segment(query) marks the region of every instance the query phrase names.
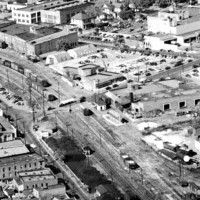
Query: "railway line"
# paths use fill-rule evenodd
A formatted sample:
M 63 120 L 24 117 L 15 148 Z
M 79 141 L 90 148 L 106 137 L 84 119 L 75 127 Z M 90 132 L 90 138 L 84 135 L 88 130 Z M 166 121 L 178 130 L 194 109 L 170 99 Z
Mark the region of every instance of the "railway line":
M 66 125 L 66 122 L 70 122 L 72 127 L 76 130 L 74 133 L 69 129 L 70 133 L 80 145 L 89 145 L 97 151 L 92 159 L 96 162 L 104 161 L 100 163 L 105 172 L 108 174 L 113 170 L 115 175 L 113 177 L 116 183 L 125 191 L 127 191 L 133 194 L 137 194 L 141 199 L 148 200 L 155 199 L 157 195 L 153 192 L 148 192 L 146 187 L 141 185 L 140 175 L 137 173 L 128 174 L 120 164 L 119 156 L 119 152 L 117 148 L 116 143 L 120 143 L 117 138 L 110 133 L 107 128 L 103 127 L 95 118 L 89 117 L 87 122 L 81 111 L 77 111 L 74 116 L 70 115 L 66 115 L 65 111 L 62 116 L 59 112 L 58 119 L 62 121 L 63 125 Z M 14 71 L 10 75 L 11 80 L 17 82 L 19 86 L 21 81 L 20 74 Z M 48 78 L 47 79 L 52 85 L 51 87 L 52 93 L 57 91 L 57 80 L 55 80 Z M 62 97 L 68 95 L 64 88 L 61 85 L 60 90 Z M 42 96 L 38 94 L 38 93 L 34 91 L 32 95 L 38 98 Z M 162 187 L 167 186 L 166 184 L 162 184 Z M 8 69 L 6 67 L 2 66 L 2 72 L 3 68 Z M 91 124 L 88 127 L 88 121 Z M 17 78 L 12 77 L 12 76 L 19 77 Z M 40 68 L 39 64 L 37 67 Z M 11 68 L 7 70 L 12 70 Z M 4 77 L 6 74 L 4 72 Z M 22 64 L 25 65 L 25 62 Z M 73 123 L 76 121 L 76 124 Z

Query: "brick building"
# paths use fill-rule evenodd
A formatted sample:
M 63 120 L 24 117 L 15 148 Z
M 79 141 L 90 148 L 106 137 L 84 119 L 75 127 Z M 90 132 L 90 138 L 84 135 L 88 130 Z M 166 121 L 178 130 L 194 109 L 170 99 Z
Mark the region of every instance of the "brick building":
M 146 112 L 158 109 L 163 111 L 167 111 L 172 110 L 177 111 L 183 109 L 194 109 L 199 106 L 200 106 L 200 96 L 199 91 L 193 90 L 189 90 L 191 91 L 185 91 L 178 93 L 174 93 L 173 95 L 165 92 L 165 93 L 166 94 L 161 96 L 161 93 L 153 96 L 145 97 L 139 101 L 137 102 L 133 102 L 132 105 L 132 109 L 136 111 L 139 111 Z
M 4 180 L 11 179 L 15 176 L 16 176 L 17 172 L 25 171 L 29 170 L 42 169 L 45 167 L 45 162 L 43 158 L 36 154 L 22 154 L 24 155 L 19 155 L 2 158 L 1 157 L 0 168 L 0 180 Z
M 10 48 L 12 48 L 18 52 L 27 55 L 31 55 L 35 56 L 57 50 L 60 41 L 61 42 L 67 42 L 71 47 L 75 47 L 78 43 L 78 39 L 77 32 L 69 31 L 64 29 L 62 30 L 55 28 L 51 26 L 31 26 L 16 24 L 12 24 L 12 25 L 1 28 L 0 29 L 0 38 L 7 43 Z
M 17 172 L 15 178 L 14 176 L 13 183 L 15 187 L 16 187 L 18 191 L 30 190 L 34 188 L 48 188 L 48 186 L 55 185 L 59 184 L 58 183 L 58 179 L 49 168 L 45 168 L 45 169 L 25 171 L 19 172 Z

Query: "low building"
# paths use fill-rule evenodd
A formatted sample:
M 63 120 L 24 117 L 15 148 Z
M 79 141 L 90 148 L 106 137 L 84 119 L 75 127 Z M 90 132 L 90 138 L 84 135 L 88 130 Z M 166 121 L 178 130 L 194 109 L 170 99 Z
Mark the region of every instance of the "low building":
M 121 74 L 116 73 L 107 71 L 102 71 L 104 72 L 100 72 L 94 75 L 83 77 L 82 76 L 82 81 L 81 79 L 84 88 L 88 90 L 97 91 L 100 89 L 104 88 L 113 84 L 113 83 L 123 81 L 127 79 Z
M 30 26 L 24 25 L 14 24 L 9 26 L 1 28 L 0 29 L 0 36 L 2 40 L 6 42 L 10 48 L 12 48 L 18 52 L 27 55 L 37 56 L 43 54 L 53 51 L 57 50 L 63 42 L 67 43 L 70 47 L 74 47 L 78 44 L 78 39 L 77 32 L 62 30 L 55 28 L 51 26 Z
M 47 188 L 52 185 L 57 185 L 58 183 L 58 179 L 49 168 L 44 168 L 46 169 L 33 170 L 27 171 L 17 172 L 16 175 L 13 180 L 13 185 L 15 186 L 18 191 L 31 190 L 34 188 Z
M 14 140 L 12 141 L 11 141 L 0 143 L 0 158 L 8 157 L 18 155 L 25 154 L 29 153 L 29 150 L 28 149 L 22 140 Z
M 17 172 L 25 171 L 29 170 L 42 169 L 45 167 L 45 160 L 40 156 L 36 154 L 21 154 L 23 155 L 18 155 L 2 158 L 1 157 L 0 168 L 0 180 L 3 181 L 11 179 L 15 176 L 16 176 Z
M 87 64 L 80 66 L 78 69 L 78 74 L 82 77 L 90 76 L 96 74 L 98 69 L 101 67 L 99 65 L 91 64 Z
M 3 117 L 0 116 L 0 142 L 5 142 L 13 140 L 17 137 L 16 128 L 15 130 L 14 126 L 11 125 L 8 120 Z
M 75 59 L 78 58 L 86 56 L 92 54 L 97 53 L 97 49 L 94 45 L 90 44 L 88 45 L 86 45 L 78 47 L 68 50 L 68 52 L 70 56 L 71 57 Z
M 46 59 L 46 64 L 50 65 L 55 64 L 57 64 L 71 59 L 71 58 L 68 52 L 64 51 L 58 51 L 60 52 L 56 52 L 48 55 Z
M 85 13 L 86 12 L 83 12 L 79 13 L 75 15 L 71 18 L 71 24 L 77 25 L 77 27 L 82 29 L 86 29 L 90 27 L 91 27 L 92 23 L 92 20 L 93 18 Z
M 44 197 L 50 197 L 60 195 L 65 196 L 66 192 L 66 189 L 64 185 L 63 184 L 59 184 L 57 185 L 51 185 L 45 188 L 33 188 L 33 194 L 36 198 L 41 199 Z
M 155 110 L 165 111 L 169 111 L 171 110 L 175 111 L 188 110 L 192 110 L 198 108 L 200 104 L 199 105 L 200 99 L 199 91 L 198 89 L 194 89 L 182 90 L 178 91 L 177 89 L 172 89 L 170 90 L 166 88 L 162 91 L 159 91 L 150 93 L 142 94 L 141 93 L 139 97 L 137 97 L 137 92 L 135 92 L 137 101 L 132 102 L 132 109 L 137 109 L 137 111 L 147 112 Z

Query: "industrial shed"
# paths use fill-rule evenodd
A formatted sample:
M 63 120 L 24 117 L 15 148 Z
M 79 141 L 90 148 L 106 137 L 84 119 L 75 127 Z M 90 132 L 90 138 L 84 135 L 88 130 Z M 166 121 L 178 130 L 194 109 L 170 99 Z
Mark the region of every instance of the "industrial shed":
M 52 53 L 54 54 L 49 54 L 46 59 L 46 64 L 50 65 L 55 64 L 57 64 L 71 59 L 71 58 L 68 52 L 64 51 L 59 51 L 61 52 Z
M 97 53 L 97 49 L 94 45 L 90 44 L 88 45 L 81 46 L 73 49 L 68 50 L 67 52 L 69 53 L 70 57 L 75 58 L 73 59 L 78 58 L 92 54 Z

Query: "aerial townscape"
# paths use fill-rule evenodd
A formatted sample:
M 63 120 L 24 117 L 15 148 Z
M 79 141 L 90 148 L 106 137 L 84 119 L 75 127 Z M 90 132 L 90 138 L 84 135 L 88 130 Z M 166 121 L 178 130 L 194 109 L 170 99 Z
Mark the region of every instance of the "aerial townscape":
M 140 200 L 200 200 L 200 0 L 0 0 L 0 200 Z

